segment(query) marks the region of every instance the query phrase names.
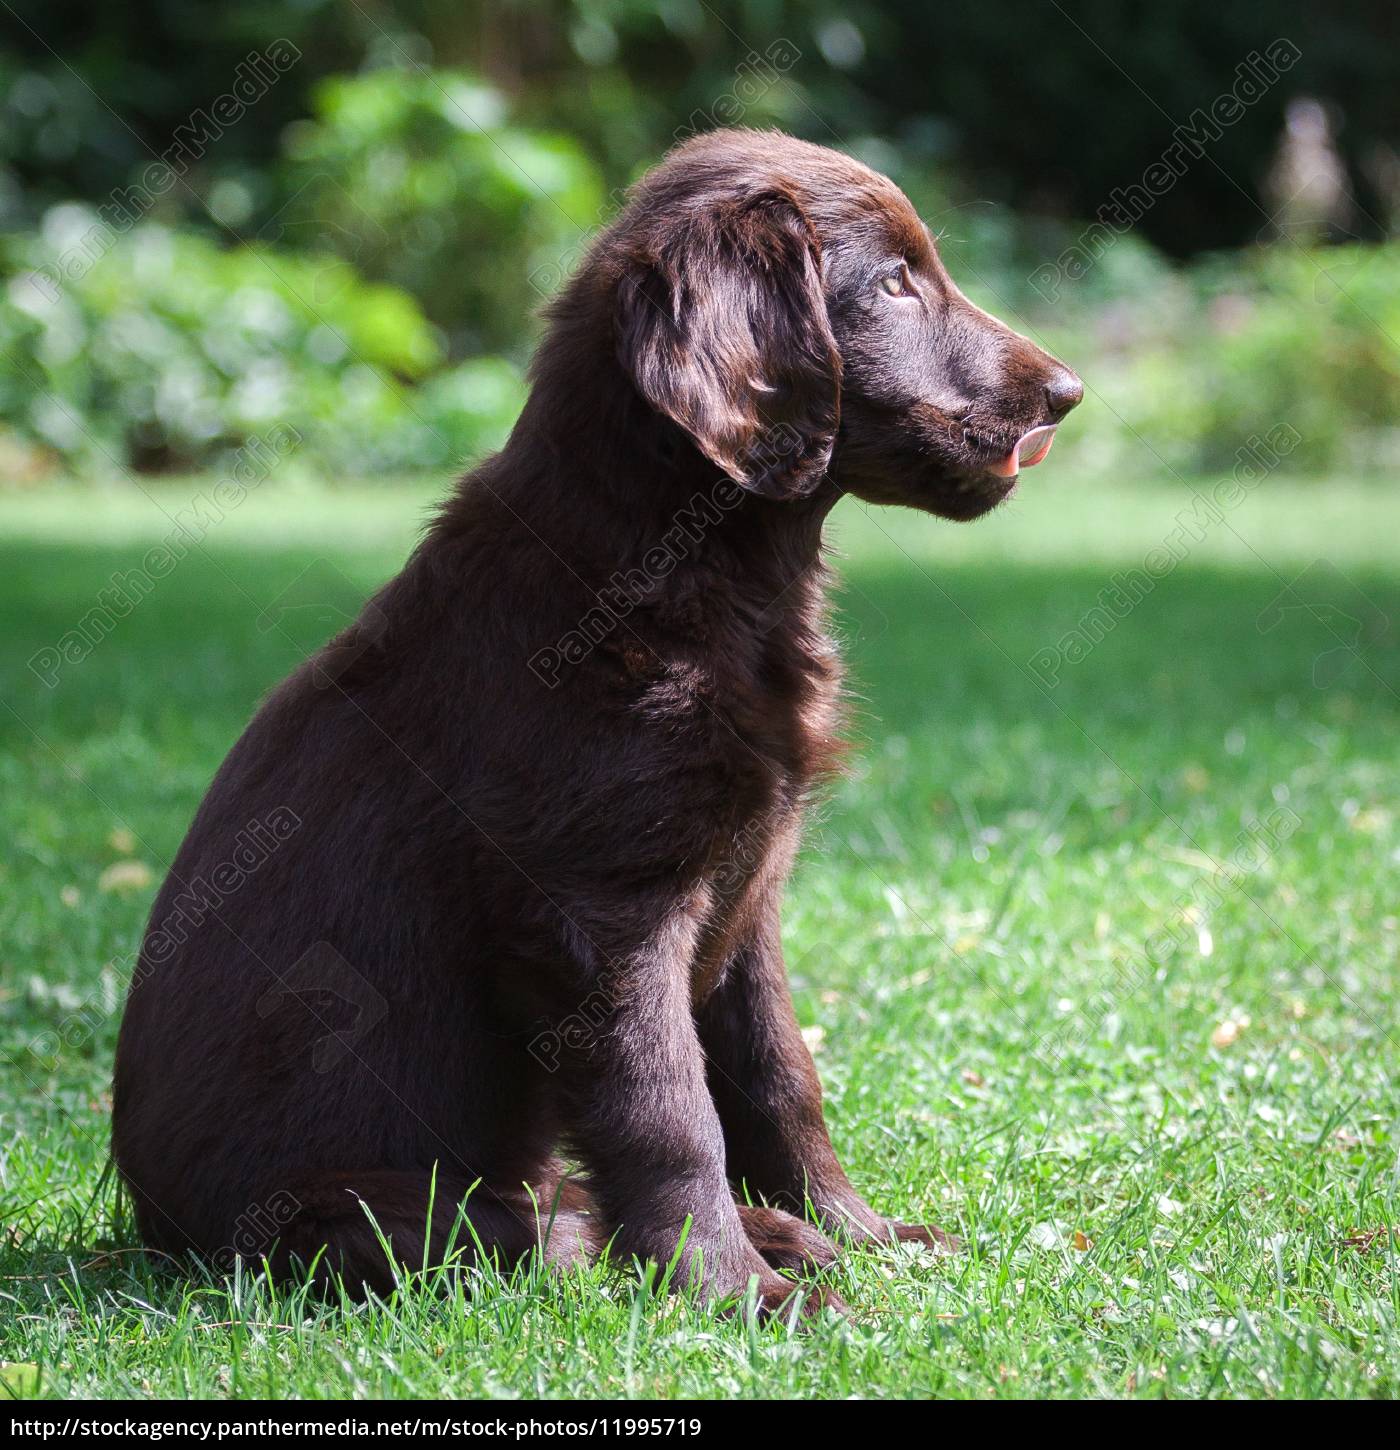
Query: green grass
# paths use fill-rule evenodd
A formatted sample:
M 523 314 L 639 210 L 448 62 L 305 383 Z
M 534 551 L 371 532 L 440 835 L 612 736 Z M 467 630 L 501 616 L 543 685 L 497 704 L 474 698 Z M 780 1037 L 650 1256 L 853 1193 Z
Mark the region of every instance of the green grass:
M 1397 1028 L 1400 652 L 1400 502 L 1380 484 L 1267 482 L 1048 688 L 1026 666 L 1078 625 L 1114 571 L 1140 565 L 1188 501 L 1182 489 L 1077 484 L 1066 466 L 1035 477 L 1022 502 L 971 529 L 844 503 L 833 528 L 846 552 L 841 620 L 858 695 L 856 768 L 818 814 L 789 894 L 785 931 L 800 1016 L 817 1042 L 833 1136 L 858 1185 L 884 1210 L 939 1221 L 966 1241 L 957 1257 L 852 1256 L 836 1277 L 857 1318 L 800 1335 L 718 1319 L 691 1301 L 650 1299 L 632 1272 L 596 1272 L 559 1283 L 528 1274 L 481 1285 L 469 1301 L 411 1287 L 388 1303 L 352 1309 L 306 1303 L 253 1282 L 187 1281 L 134 1252 L 104 1173 L 109 1081 L 122 981 L 155 886 L 209 778 L 261 695 L 293 662 L 295 644 L 256 627 L 257 611 L 310 566 L 322 596 L 348 610 L 404 556 L 430 495 L 419 486 L 335 494 L 266 487 L 225 521 L 50 690 L 25 665 L 77 625 L 107 581 L 171 528 L 157 505 L 135 493 L 54 492 L 0 497 L 0 1218 L 0 1361 L 13 1388 L 57 1395 L 1350 1396 L 1400 1393 L 1397 1257 Z M 102 874 L 120 859 L 145 863 L 151 883 L 104 891 Z M 160 491 L 174 511 L 198 484 Z

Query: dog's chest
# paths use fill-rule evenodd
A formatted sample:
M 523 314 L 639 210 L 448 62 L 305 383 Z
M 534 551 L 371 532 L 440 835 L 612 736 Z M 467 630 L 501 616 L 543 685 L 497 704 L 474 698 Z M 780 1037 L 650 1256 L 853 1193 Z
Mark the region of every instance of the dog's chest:
M 702 917 L 692 969 L 692 998 L 698 1005 L 712 991 L 736 951 L 755 934 L 764 913 L 774 911 L 798 848 L 805 809 L 817 783 L 832 771 L 838 748 L 838 679 L 834 652 L 819 658 L 795 651 L 789 641 L 777 642 L 788 650 L 788 658 L 767 656 L 754 676 L 718 683 L 714 692 L 713 746 L 724 758 L 728 788 L 715 817 L 715 830 L 702 885 Z
M 671 582 L 666 598 L 634 618 L 632 631 L 615 653 L 640 751 L 656 789 L 648 798 L 658 809 L 677 874 L 685 881 L 695 945 L 691 965 L 692 994 L 697 1003 L 709 994 L 735 952 L 751 937 L 763 913 L 773 911 L 798 844 L 802 814 L 815 786 L 835 769 L 839 751 L 839 659 L 823 628 L 818 577 L 752 591 L 732 579 L 703 579 L 699 571 Z
M 653 658 L 664 666 L 656 698 L 662 716 L 673 710 L 677 724 L 707 740 L 703 753 L 721 762 L 736 780 L 754 779 L 746 826 L 802 798 L 820 778 L 833 772 L 840 752 L 839 727 L 840 663 L 836 647 L 826 632 L 820 573 L 808 569 L 787 583 L 770 580 L 758 589 L 736 587 L 733 581 L 697 573 L 656 611 L 665 638 Z

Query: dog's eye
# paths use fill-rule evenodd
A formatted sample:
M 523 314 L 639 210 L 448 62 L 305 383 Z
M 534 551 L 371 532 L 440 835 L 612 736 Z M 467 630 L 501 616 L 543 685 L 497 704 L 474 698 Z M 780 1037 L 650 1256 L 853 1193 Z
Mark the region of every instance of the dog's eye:
M 892 296 L 901 296 L 912 295 L 912 289 L 909 283 L 907 267 L 902 264 L 896 272 L 888 274 L 880 279 L 879 285 L 883 291 Z

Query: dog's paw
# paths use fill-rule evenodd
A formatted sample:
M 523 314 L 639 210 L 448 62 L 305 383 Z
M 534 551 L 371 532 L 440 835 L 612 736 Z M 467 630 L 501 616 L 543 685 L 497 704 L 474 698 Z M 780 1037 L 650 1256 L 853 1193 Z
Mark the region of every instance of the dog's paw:
M 804 1330 L 812 1328 L 828 1309 L 842 1318 L 850 1318 L 851 1311 L 841 1297 L 824 1284 L 797 1283 L 771 1272 L 759 1276 L 755 1293 L 751 1295 L 747 1287 L 742 1292 L 731 1294 L 729 1312 L 754 1317 L 761 1321 L 777 1320 L 781 1322 L 792 1320 L 797 1328 Z
M 886 1220 L 886 1228 L 891 1238 L 897 1242 L 920 1245 L 942 1254 L 958 1252 L 962 1247 L 961 1241 L 932 1225 L 902 1223 L 896 1220 Z
M 788 1294 L 775 1306 L 765 1310 L 768 1315 L 784 1319 L 790 1314 L 796 1300 L 798 1328 L 809 1329 L 822 1318 L 826 1310 L 843 1319 L 852 1319 L 852 1312 L 847 1304 L 833 1289 L 823 1283 L 794 1285 L 788 1283 Z
M 803 1271 L 820 1270 L 830 1267 L 838 1256 L 837 1247 L 821 1230 L 790 1213 L 773 1208 L 740 1204 L 737 1209 L 749 1242 L 772 1268 Z

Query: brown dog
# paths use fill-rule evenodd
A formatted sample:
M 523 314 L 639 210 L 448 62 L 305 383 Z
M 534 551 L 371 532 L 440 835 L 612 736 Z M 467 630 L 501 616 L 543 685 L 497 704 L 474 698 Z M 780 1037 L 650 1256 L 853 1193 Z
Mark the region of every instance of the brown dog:
M 385 1288 L 394 1275 L 369 1214 L 401 1263 L 416 1268 L 457 1248 L 568 1258 L 612 1237 L 615 1253 L 671 1261 L 717 1296 L 739 1294 L 755 1276 L 760 1306 L 774 1308 L 794 1291 L 776 1269 L 830 1258 L 831 1242 L 782 1206 L 847 1239 L 939 1241 L 939 1231 L 886 1219 L 855 1193 L 827 1140 L 818 1079 L 794 1018 L 780 952 L 779 905 L 806 801 L 836 757 L 838 663 L 823 630 L 822 520 L 842 493 L 970 520 L 1004 499 L 1082 392 L 1072 372 L 963 298 L 940 264 L 929 232 L 894 184 L 841 154 L 778 135 L 727 130 L 684 144 L 644 180 L 552 309 L 529 400 L 506 448 L 466 477 L 412 557 L 351 627 L 275 691 L 223 764 L 158 897 L 122 1025 L 115 1076 L 114 1151 L 149 1246 L 174 1253 L 270 1255 L 274 1268 L 318 1263 L 355 1284 Z M 586 1169 L 588 1191 L 558 1191 L 561 1150 Z M 735 1206 L 740 1184 L 774 1209 Z

